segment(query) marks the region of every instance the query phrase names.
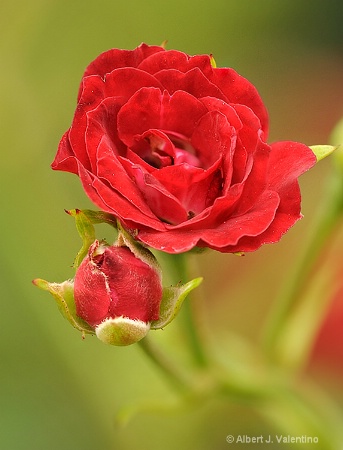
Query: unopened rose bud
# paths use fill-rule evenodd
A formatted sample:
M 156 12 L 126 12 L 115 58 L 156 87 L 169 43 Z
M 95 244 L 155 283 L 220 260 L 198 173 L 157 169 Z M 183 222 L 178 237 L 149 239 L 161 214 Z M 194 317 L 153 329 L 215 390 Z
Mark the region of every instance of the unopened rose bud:
M 159 311 L 163 293 L 160 272 L 154 264 L 150 264 L 146 258 L 140 258 L 138 254 L 134 254 L 128 246 L 110 246 L 102 244 L 96 240 L 90 247 L 88 253 L 78 268 L 74 280 L 74 296 L 77 315 L 94 328 L 98 338 L 108 343 L 116 345 L 128 345 L 138 341 L 146 335 L 150 328 L 150 323 L 159 319 Z
M 162 273 L 160 265 L 153 254 L 138 242 L 110 215 L 101 211 L 79 210 L 65 211 L 75 219 L 77 229 L 82 240 L 82 246 L 75 259 L 74 266 L 76 273 L 75 278 L 61 283 L 56 283 L 37 278 L 32 282 L 38 287 L 52 294 L 63 316 L 77 329 L 82 332 L 83 338 L 87 334 L 96 334 L 101 341 L 114 345 L 123 346 L 135 343 L 145 337 L 149 330 L 156 330 L 164 328 L 176 317 L 187 295 L 201 283 L 202 278 L 196 278 L 186 283 L 162 288 Z M 94 223 L 115 224 L 118 231 L 117 240 L 112 246 L 95 239 Z

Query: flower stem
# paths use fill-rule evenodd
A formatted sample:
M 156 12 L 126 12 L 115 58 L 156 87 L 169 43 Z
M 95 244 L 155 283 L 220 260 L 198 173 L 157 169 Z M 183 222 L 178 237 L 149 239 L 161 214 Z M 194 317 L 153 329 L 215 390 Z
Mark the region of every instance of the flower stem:
M 163 352 L 153 343 L 149 336 L 145 337 L 145 338 L 138 342 L 139 345 L 144 352 L 159 370 L 163 372 L 164 374 L 175 388 L 179 391 L 183 392 L 187 392 L 191 385 L 191 381 L 189 376 L 184 372 L 180 370 L 180 366 L 176 364 Z
M 169 358 L 163 349 L 159 348 L 153 340 L 148 336 L 138 342 L 139 346 L 159 370 L 162 371 L 167 378 L 176 389 L 184 395 L 188 395 L 192 392 L 197 391 L 197 386 L 202 372 L 204 377 L 206 373 L 201 370 L 207 366 L 207 360 L 204 349 L 203 349 L 197 322 L 194 316 L 194 312 L 191 299 L 186 299 L 182 306 L 178 322 L 182 325 L 182 330 L 186 338 L 192 361 L 200 371 L 190 371 L 184 368 L 182 364 Z M 183 254 L 170 255 L 163 252 L 158 259 L 165 259 L 170 269 L 168 274 L 171 279 L 176 278 L 177 282 L 183 283 L 189 280 L 187 255 Z
M 324 247 L 331 235 L 342 213 L 343 189 L 343 177 L 339 174 L 335 173 L 330 180 L 328 187 L 329 191 L 325 198 L 330 199 L 325 202 L 320 210 L 316 221 L 311 230 L 307 243 L 301 255 L 295 261 L 290 278 L 286 280 L 286 283 L 276 299 L 275 306 L 263 337 L 264 341 L 264 349 L 272 361 L 280 359 L 278 354 L 279 344 L 279 340 L 283 333 L 290 317 L 293 311 L 299 306 L 299 302 L 303 298 L 301 294 L 311 273 L 321 254 Z
M 183 305 L 180 317 L 183 319 L 183 328 L 195 362 L 198 367 L 206 367 L 208 363 L 204 345 L 201 338 L 201 324 L 199 318 L 196 313 L 196 309 L 198 306 L 196 303 L 198 299 L 194 296 L 199 296 L 199 292 L 202 288 L 201 284 L 196 290 L 192 292 L 190 298 L 185 301 Z M 189 265 L 189 258 L 192 257 L 188 254 L 179 254 L 170 256 L 169 262 L 173 267 L 177 277 L 180 281 L 187 282 L 195 274 L 190 274 Z
M 341 425 L 342 415 L 337 409 L 332 407 L 331 401 L 326 398 L 322 398 L 317 389 L 313 389 L 307 379 L 307 386 L 293 386 L 292 384 L 280 382 L 271 387 L 270 396 L 266 398 L 264 402 L 257 402 L 257 412 L 282 433 L 297 436 L 305 436 L 305 438 L 311 438 L 318 439 L 317 443 L 319 443 L 322 450 L 335 450 L 339 448 L 342 442 L 343 436 Z
M 220 393 L 227 398 L 230 402 L 248 406 L 258 414 L 267 424 L 271 425 L 275 434 L 269 432 L 276 444 L 276 434 L 279 440 L 289 436 L 304 436 L 318 439 L 321 450 L 337 450 L 343 441 L 342 419 L 342 413 L 330 398 L 308 379 L 301 380 L 274 367 L 263 374 L 256 374 L 252 367 L 250 377 L 243 373 L 241 378 L 236 376 L 233 377 L 221 370 L 218 377 L 220 381 Z M 269 431 L 266 426 L 266 433 Z

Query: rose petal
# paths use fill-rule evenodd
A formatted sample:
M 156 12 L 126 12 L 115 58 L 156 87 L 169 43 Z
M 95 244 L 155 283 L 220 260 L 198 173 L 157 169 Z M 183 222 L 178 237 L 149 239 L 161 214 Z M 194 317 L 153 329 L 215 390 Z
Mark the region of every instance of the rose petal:
M 270 225 L 274 219 L 279 202 L 279 198 L 277 193 L 269 191 L 264 193 L 260 203 L 247 213 L 238 217 L 233 217 L 214 228 L 206 228 L 198 230 L 176 228 L 170 229 L 165 233 L 159 233 L 142 230 L 139 232 L 137 237 L 146 244 L 169 253 L 181 253 L 189 250 L 196 245 L 210 248 L 224 252 L 231 251 L 231 247 L 234 248 L 241 238 L 245 236 L 254 236 L 254 238 L 265 231 Z M 244 248 L 240 248 L 240 251 L 249 251 Z
M 191 143 L 197 152 L 197 155 L 205 169 L 209 167 L 213 164 L 225 154 L 232 154 L 236 138 L 236 131 L 229 123 L 226 116 L 217 111 L 211 111 L 204 114 L 197 123 L 191 138 Z
M 210 57 L 207 55 L 202 55 L 190 56 L 182 52 L 175 50 L 169 50 L 164 52 L 159 52 L 151 55 L 142 61 L 139 65 L 139 69 L 146 71 L 151 74 L 154 74 L 163 70 L 175 69 L 181 72 L 186 72 L 194 68 L 198 68 L 206 75 L 212 73 L 212 67 L 210 61 Z
M 136 135 L 141 135 L 146 131 L 150 129 L 160 129 L 166 131 L 175 131 L 187 137 L 192 135 L 196 123 L 206 110 L 203 104 L 195 98 L 186 92 L 178 91 L 171 95 L 166 92 L 161 93 L 159 89 L 153 88 L 142 88 L 135 94 L 130 99 L 121 109 L 118 115 L 118 133 L 121 140 L 130 147 L 134 144 Z
M 135 49 L 133 50 L 112 49 L 102 53 L 87 67 L 83 76 L 86 77 L 90 75 L 96 74 L 102 77 L 107 73 L 111 72 L 115 69 L 123 67 L 138 67 L 141 62 L 146 58 L 155 53 L 165 51 L 163 47 L 157 46 L 149 46 L 143 43 Z
M 107 247 L 101 269 L 107 277 L 112 299 L 108 312 L 108 317 L 118 317 L 122 316 L 137 320 L 141 320 L 146 323 L 159 319 L 159 308 L 162 295 L 162 290 L 159 275 L 154 269 L 137 258 L 133 254 L 127 247 Z
M 105 100 L 95 109 L 87 113 L 87 124 L 85 132 L 85 136 L 86 148 L 92 168 L 92 172 L 97 173 L 97 159 L 99 152 L 99 146 L 100 142 L 104 143 L 106 140 L 107 147 L 112 149 L 112 157 L 114 158 L 120 154 L 124 154 L 126 149 L 126 148 L 116 135 L 116 125 L 115 127 L 118 112 L 120 108 L 115 98 L 111 97 Z
M 91 246 L 87 257 L 82 262 L 77 271 L 74 282 L 74 291 L 76 311 L 76 314 L 92 326 L 94 326 L 101 322 L 107 315 L 111 300 L 106 284 L 105 278 L 103 274 L 92 261 L 94 246 Z M 94 302 L 94 298 L 102 299 L 100 301 Z M 90 290 L 94 295 L 94 297 L 89 295 Z
M 133 95 L 143 87 L 154 87 L 159 88 L 162 92 L 163 87 L 159 81 L 152 75 L 136 68 L 126 67 L 117 69 L 106 75 L 105 79 L 106 93 L 108 97 L 117 97 L 122 105 Z
M 230 125 L 234 127 L 237 131 L 241 129 L 243 125 L 241 120 L 234 107 L 236 105 L 231 105 L 224 101 L 220 99 L 214 97 L 206 96 L 208 97 L 203 97 L 199 99 L 206 107 L 210 111 L 217 111 L 223 114 L 227 119 Z
M 133 177 L 147 204 L 153 213 L 161 220 L 174 225 L 183 222 L 187 220 L 187 212 L 178 199 L 161 183 L 150 173 L 145 171 L 141 166 L 132 165 L 128 160 L 126 164 L 123 160 L 127 171 Z
M 227 97 L 222 93 L 220 89 L 207 78 L 199 68 L 195 68 L 185 73 L 175 69 L 163 70 L 154 74 L 155 78 L 160 81 L 160 82 L 169 93 L 172 94 L 177 90 L 181 90 L 189 93 L 195 97 L 198 98 L 209 96 L 215 97 L 225 101 L 227 101 Z
M 57 153 L 51 165 L 53 170 L 58 170 L 70 172 L 78 175 L 78 169 L 77 160 L 72 149 L 70 145 L 69 138 L 69 129 L 63 136 L 59 144 Z
M 229 246 L 225 248 L 219 251 L 232 253 L 239 252 L 250 252 L 255 251 L 265 244 L 270 244 L 278 242 L 285 233 L 301 218 L 301 214 L 296 214 L 292 215 L 281 213 L 278 210 L 273 221 L 270 225 L 264 232 L 257 236 L 252 237 L 248 236 L 245 236 L 240 239 L 237 244 L 233 246 Z
M 220 194 L 222 181 L 220 171 L 217 170 L 220 164 L 220 160 L 209 169 L 205 170 L 191 166 L 187 164 L 173 166 L 169 166 L 154 172 L 154 178 L 160 182 L 181 204 L 187 213 L 185 220 L 198 214 L 213 203 L 214 199 Z
M 255 156 L 256 148 L 261 145 L 261 137 L 262 135 L 259 120 L 251 110 L 243 105 L 232 105 L 232 106 L 238 114 L 242 125 L 237 134 L 236 148 L 232 160 L 231 179 L 230 177 L 231 184 L 240 183 L 246 178 L 252 167 L 252 161 Z M 229 187 L 226 181 L 225 189 Z
M 100 180 L 114 189 L 123 199 L 127 199 L 129 203 L 133 205 L 143 215 L 153 218 L 156 216 L 151 211 L 146 202 L 141 192 L 138 188 L 136 184 L 128 174 L 121 163 L 108 145 L 107 141 L 103 139 L 98 146 L 97 157 L 97 173 L 99 180 Z
M 149 215 L 145 214 L 138 209 L 128 200 L 119 193 L 115 191 L 105 183 L 85 169 L 80 163 L 78 169 L 79 175 L 86 193 L 91 200 L 95 204 L 104 211 L 113 214 L 124 221 L 136 223 L 138 225 L 145 227 L 150 227 L 153 229 L 162 231 L 165 229 L 164 224 L 151 213 Z
M 85 140 L 85 131 L 87 124 L 87 112 L 97 107 L 105 96 L 105 85 L 99 76 L 91 76 L 82 81 L 79 101 L 75 112 L 72 124 L 69 130 L 69 142 L 76 157 L 87 169 L 91 169 L 91 164 L 88 157 Z
M 261 128 L 264 132 L 264 138 L 266 141 L 267 137 L 269 124 L 268 113 L 256 88 L 246 79 L 240 75 L 234 70 L 230 68 L 214 68 L 210 80 L 213 84 L 217 85 L 226 97 L 229 103 L 232 103 L 245 105 L 252 109 L 260 121 Z
M 153 172 L 155 167 L 160 168 L 172 164 L 175 160 L 177 155 L 176 154 L 175 147 L 167 135 L 160 130 L 150 129 L 142 134 L 141 136 L 136 136 L 137 141 L 131 148 L 127 150 L 127 154 L 130 153 L 134 160 L 145 167 L 148 172 Z M 139 155 L 139 159 L 132 155 Z M 148 168 L 149 164 L 151 168 Z
M 280 207 L 282 208 L 291 202 L 293 206 L 299 207 L 299 199 L 297 189 L 295 193 L 295 198 L 293 198 L 292 190 L 298 185 L 297 178 L 316 164 L 316 157 L 309 147 L 303 144 L 295 142 L 285 141 L 283 142 L 278 142 L 271 145 L 272 150 L 270 156 L 268 175 L 268 184 L 270 189 L 274 189 L 280 193 L 281 199 Z
M 239 202 L 234 211 L 235 214 L 243 214 L 254 206 L 255 202 L 260 202 L 260 196 L 267 187 L 268 161 L 269 163 L 270 147 L 262 142 L 261 142 L 250 161 L 252 162 L 251 169 L 247 170 L 245 178 L 242 181 L 243 188 L 241 193 Z

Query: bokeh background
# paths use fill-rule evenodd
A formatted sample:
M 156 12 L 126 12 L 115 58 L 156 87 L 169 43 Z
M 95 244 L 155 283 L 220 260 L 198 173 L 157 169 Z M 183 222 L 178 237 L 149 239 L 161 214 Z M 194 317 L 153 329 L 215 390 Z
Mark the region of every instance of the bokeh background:
M 62 281 L 73 276 L 71 265 L 80 244 L 73 221 L 62 210 L 91 207 L 74 175 L 53 172 L 49 167 L 61 136 L 71 123 L 79 81 L 85 66 L 101 52 L 113 47 L 132 49 L 141 43 L 159 44 L 168 39 L 168 46 L 191 54 L 213 53 L 218 66 L 230 66 L 255 83 L 269 110 L 271 122 L 270 141 L 288 139 L 311 144 L 327 143 L 332 129 L 343 113 L 343 3 L 339 0 L 221 0 L 127 1 L 103 0 L 87 2 L 76 0 L 3 0 L 0 7 L 0 107 L 1 155 L 0 162 L 1 230 L 0 447 L 7 450 L 144 449 L 226 449 L 226 434 L 247 433 L 258 435 L 271 430 L 256 413 L 247 406 L 214 400 L 187 411 L 162 412 L 152 411 L 135 416 L 126 427 L 116 427 L 115 418 L 120 408 L 148 399 L 170 401 L 174 399 L 168 385 L 137 347 L 111 348 L 90 337 L 82 341 L 79 334 L 59 314 L 52 298 L 32 285 L 31 279 L 38 277 L 53 281 Z M 323 194 L 323 186 L 330 173 L 330 162 L 325 161 L 302 178 L 304 219 L 280 242 L 243 258 L 210 252 L 199 255 L 200 274 L 205 276 L 205 294 L 202 307 L 213 344 L 227 360 L 231 359 L 229 339 L 233 331 L 248 340 L 257 342 L 266 315 L 277 289 L 297 255 L 298 248 L 309 229 Z M 320 380 L 338 399 L 342 397 L 338 375 Z M 160 339 L 172 341 L 177 325 L 171 324 Z M 182 342 L 175 340 L 175 350 L 179 352 Z M 336 364 L 338 373 L 343 364 Z

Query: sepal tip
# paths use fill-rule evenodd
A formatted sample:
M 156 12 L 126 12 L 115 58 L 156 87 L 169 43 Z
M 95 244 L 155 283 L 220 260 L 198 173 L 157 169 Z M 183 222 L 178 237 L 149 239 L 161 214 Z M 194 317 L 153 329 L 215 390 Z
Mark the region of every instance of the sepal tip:
M 203 280 L 203 277 L 198 277 L 181 286 L 172 286 L 163 288 L 163 294 L 161 303 L 160 308 L 160 316 L 158 320 L 151 322 L 151 329 L 159 329 L 163 328 L 171 322 L 175 318 L 188 294 L 194 289 L 200 285 Z
M 330 155 L 338 148 L 338 146 L 324 145 L 315 145 L 309 147 L 315 155 L 318 162 Z

